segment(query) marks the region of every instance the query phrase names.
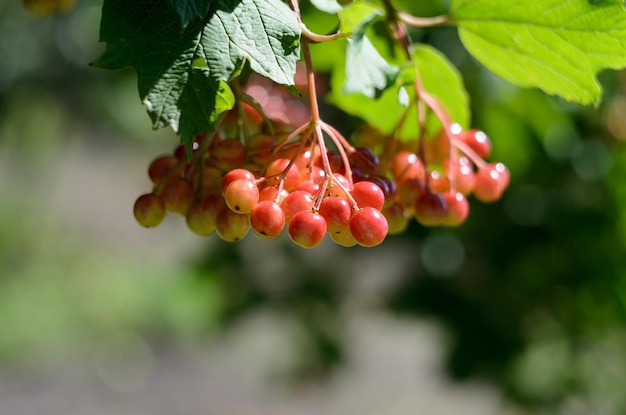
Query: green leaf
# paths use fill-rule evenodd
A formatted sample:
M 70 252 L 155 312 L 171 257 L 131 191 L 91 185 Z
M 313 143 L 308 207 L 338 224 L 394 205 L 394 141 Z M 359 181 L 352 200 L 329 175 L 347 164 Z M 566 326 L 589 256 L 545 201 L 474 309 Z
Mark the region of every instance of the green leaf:
M 226 82 L 221 80 L 216 82 L 210 75 L 208 68 L 194 68 L 191 72 L 180 99 L 181 114 L 179 130 L 184 144 L 190 145 L 197 134 L 211 130 L 219 114 L 232 108 L 235 103 L 235 96 Z
M 309 0 L 318 9 L 327 13 L 334 14 L 340 11 L 343 7 L 335 0 Z
M 192 20 L 196 18 L 204 18 L 208 13 L 210 5 L 216 0 L 168 0 L 170 6 L 175 10 L 179 17 L 181 25 L 185 26 Z
M 352 36 L 348 41 L 346 52 L 345 82 L 343 86 L 343 92 L 347 94 L 354 93 L 360 93 L 370 98 L 378 97 L 387 88 L 394 83 L 395 79 L 399 72 L 399 68 L 391 65 L 382 57 L 366 35 L 367 28 L 382 14 L 377 8 L 365 3 L 357 2 L 340 14 L 340 30 L 345 33 L 352 32 Z
M 359 33 L 363 31 L 363 28 L 367 26 L 377 18 L 383 15 L 383 10 L 380 8 L 368 3 L 361 1 L 355 1 L 345 8 L 338 12 L 338 14 L 340 21 L 340 32 L 344 34 L 350 34 L 354 32 Z
M 247 60 L 254 71 L 276 82 L 288 85 L 294 85 L 295 65 L 299 58 L 299 42 L 300 28 L 295 13 L 279 0 L 214 0 L 210 11 L 204 19 L 195 19 L 183 28 L 176 10 L 170 7 L 167 0 L 104 0 L 100 39 L 108 45 L 105 54 L 93 64 L 106 69 L 132 67 L 137 71 L 139 92 L 156 129 L 168 125 L 181 134 L 183 142 L 189 142 L 195 134 L 213 128 L 213 124 L 219 113 L 232 107 L 232 93 L 226 83 L 239 74 Z
M 393 84 L 395 79 L 399 72 L 397 67 L 389 65 L 380 55 L 372 44 L 367 36 L 362 36 L 356 39 L 349 39 L 346 51 L 346 69 L 345 82 L 343 88 L 344 93 L 360 93 L 370 98 L 374 98 L 380 96 L 381 92 Z
M 460 37 L 469 52 L 494 73 L 515 84 L 525 87 L 538 87 L 550 94 L 559 95 L 567 100 L 585 104 L 597 103 L 601 96 L 601 88 L 594 75 L 601 70 L 609 68 L 618 69 L 626 66 L 626 15 L 622 0 L 551 0 L 516 2 L 505 0 L 451 0 L 451 17 L 458 26 Z
M 346 112 L 361 118 L 369 124 L 379 129 L 386 134 L 390 134 L 395 130 L 398 138 L 406 141 L 418 139 L 419 129 L 416 110 L 414 81 L 419 73 L 424 90 L 437 98 L 453 120 L 465 128 L 469 127 L 470 121 L 469 99 L 459 72 L 448 60 L 445 56 L 431 46 L 417 44 L 412 55 L 413 64 L 402 69 L 394 85 L 384 90 L 378 99 L 368 99 L 357 93 L 348 94 L 335 92 L 331 94 L 330 99 L 333 103 Z M 339 66 L 331 78 L 331 91 L 340 91 L 339 86 L 345 81 L 340 70 L 343 62 L 338 62 Z M 433 134 L 442 126 L 433 114 L 429 112 L 427 120 L 428 133 Z M 398 125 L 404 117 L 402 128 L 397 129 Z

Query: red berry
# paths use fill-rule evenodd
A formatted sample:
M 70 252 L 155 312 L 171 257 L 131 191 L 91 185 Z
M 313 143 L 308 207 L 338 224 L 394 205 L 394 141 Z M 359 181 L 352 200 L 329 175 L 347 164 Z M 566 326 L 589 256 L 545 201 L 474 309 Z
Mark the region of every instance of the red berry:
M 301 181 L 295 188 L 294 190 L 300 190 L 305 191 L 309 193 L 313 196 L 317 195 L 319 192 L 320 186 L 317 182 L 309 180 L 304 180 L 306 181 Z
M 177 213 L 185 215 L 195 196 L 195 192 L 191 183 L 185 179 L 176 177 L 168 180 L 161 192 L 160 195 L 162 199 L 166 210 L 170 212 Z
M 443 225 L 447 226 L 456 227 L 463 223 L 467 219 L 469 212 L 469 204 L 466 197 L 461 192 L 447 193 L 442 196 L 447 205 L 447 211 L 442 223 Z
M 365 247 L 372 247 L 380 244 L 385 238 L 388 232 L 388 224 L 383 214 L 377 209 L 370 207 L 365 207 L 353 215 L 349 223 L 350 232 L 358 244 Z
M 289 194 L 284 188 L 281 191 L 279 195 L 277 186 L 265 186 L 260 190 L 259 197 L 259 201 L 267 200 L 271 200 L 276 202 L 280 204 Z
M 295 214 L 300 211 L 309 211 L 313 208 L 314 202 L 311 194 L 305 191 L 297 190 L 287 195 L 280 205 L 285 214 L 286 222 L 289 223 Z
M 250 216 L 251 225 L 254 232 L 259 236 L 266 239 L 272 239 L 280 235 L 285 225 L 285 214 L 279 205 L 273 201 L 269 200 L 265 200 L 258 203 L 252 210 Z
M 243 239 L 246 235 L 250 227 L 249 218 L 247 214 L 241 214 L 234 212 L 230 209 L 224 208 L 219 213 L 216 220 L 216 230 L 218 235 L 224 240 L 230 242 L 235 242 Z
M 254 206 L 259 202 L 259 190 L 254 182 L 244 179 L 239 179 L 229 184 L 224 193 L 224 199 L 228 207 L 232 210 L 241 214 L 250 212 Z
M 423 165 L 415 153 L 404 151 L 395 155 L 391 161 L 390 169 L 393 175 L 398 181 L 413 178 L 424 180 L 425 175 L 425 170 Z
M 267 167 L 265 175 L 267 184 L 272 185 L 279 185 L 282 176 L 284 180 L 283 188 L 289 191 L 293 190 L 300 180 L 300 174 L 299 170 L 295 164 L 292 164 L 287 171 L 290 160 L 282 158 L 278 158 L 271 162 Z
M 446 175 L 436 170 L 434 170 L 429 173 L 428 187 L 431 192 L 438 193 L 443 193 L 447 192 L 450 188 L 450 184 L 448 179 Z
M 447 205 L 443 197 L 439 194 L 428 192 L 426 192 L 419 196 L 415 204 L 414 212 L 416 220 L 424 226 L 435 226 L 440 225 L 446 216 L 447 212 Z
M 385 195 L 379 186 L 372 182 L 368 181 L 362 181 L 354 184 L 351 194 L 359 207 L 373 207 L 374 209 L 381 210 L 385 202 Z
M 483 131 L 477 130 L 472 129 L 461 133 L 460 136 L 461 140 L 471 148 L 477 154 L 482 158 L 486 158 L 490 155 L 492 147 L 491 141 L 488 137 Z
M 229 184 L 237 180 L 243 179 L 251 181 L 255 181 L 256 178 L 252 172 L 246 169 L 241 168 L 237 168 L 229 171 L 225 174 L 221 180 L 221 191 L 224 192 Z
M 189 208 L 185 217 L 187 225 L 191 231 L 199 235 L 209 235 L 215 232 L 215 218 L 211 221 L 206 219 L 207 215 L 205 213 L 202 200 L 195 200 Z
M 326 221 L 328 233 L 336 232 L 348 226 L 352 213 L 352 208 L 346 199 L 339 197 L 327 197 L 321 203 L 319 209 L 319 213 Z
M 326 190 L 326 195 L 329 196 L 347 197 L 346 192 L 336 183 L 339 182 L 345 189 L 349 189 L 349 183 L 347 178 L 341 174 L 334 174 L 333 176 L 336 181 L 337 182 L 333 181 Z
M 164 155 L 158 157 L 151 162 L 148 170 L 148 174 L 151 180 L 154 185 L 158 185 L 164 177 L 178 165 L 179 159 L 173 156 L 169 155 Z
M 148 228 L 158 226 L 163 220 L 166 214 L 165 207 L 161 198 L 154 194 L 145 194 L 140 196 L 139 196 L 134 205 L 133 210 L 135 218 L 140 225 Z
M 493 202 L 500 199 L 504 190 L 508 184 L 510 177 L 508 171 L 501 163 L 496 164 L 490 164 L 476 173 L 475 177 L 474 194 L 476 198 L 483 202 L 488 203 Z
M 296 213 L 289 224 L 288 231 L 290 237 L 293 242 L 298 245 L 305 248 L 312 248 L 320 244 L 326 234 L 327 228 L 325 220 L 322 216 L 309 210 L 304 210 Z
M 460 157 L 457 162 L 456 166 L 454 168 L 454 173 L 455 189 L 465 195 L 467 195 L 472 192 L 475 182 L 475 177 L 474 168 L 471 162 L 465 157 Z

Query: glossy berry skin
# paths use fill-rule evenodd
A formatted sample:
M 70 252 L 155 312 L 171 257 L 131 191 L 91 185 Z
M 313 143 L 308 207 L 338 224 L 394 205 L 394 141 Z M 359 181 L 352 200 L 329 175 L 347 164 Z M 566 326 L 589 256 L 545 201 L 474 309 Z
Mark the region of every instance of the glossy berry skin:
M 348 226 L 352 213 L 352 208 L 346 199 L 339 197 L 327 197 L 321 203 L 319 209 L 319 213 L 326 220 L 327 230 L 330 233 L 340 231 Z
M 279 158 L 271 162 L 268 166 L 265 173 L 266 177 L 266 181 L 268 185 L 279 185 L 282 178 L 284 181 L 283 188 L 289 191 L 293 190 L 300 180 L 300 174 L 299 170 L 295 164 L 293 164 L 288 168 L 290 161 L 289 159 Z
M 487 203 L 495 202 L 501 198 L 503 192 L 508 184 L 509 178 L 508 172 L 501 163 L 496 164 L 490 164 L 478 171 L 475 175 L 475 182 L 473 191 L 476 198 L 482 202 Z
M 250 227 L 250 222 L 247 214 L 241 214 L 234 212 L 228 208 L 224 208 L 218 215 L 216 221 L 216 230 L 218 235 L 224 240 L 228 242 L 235 242 L 244 238 L 248 232 Z
M 446 214 L 442 221 L 442 225 L 452 227 L 458 226 L 465 222 L 469 214 L 469 204 L 466 197 L 460 192 L 454 193 L 447 193 L 442 196 L 447 206 Z
M 423 180 L 425 176 L 425 170 L 421 161 L 415 153 L 404 151 L 395 155 L 391 161 L 390 168 L 393 175 L 398 181 L 413 178 Z
M 372 247 L 378 245 L 383 242 L 388 232 L 388 224 L 383 214 L 377 209 L 370 207 L 365 207 L 354 214 L 350 220 L 349 225 L 350 232 L 357 243 L 362 246 L 367 247 Z
M 466 144 L 483 159 L 487 158 L 491 154 L 492 146 L 491 141 L 488 137 L 483 131 L 477 130 L 472 129 L 461 133 L 461 137 L 462 141 Z
M 291 239 L 295 244 L 305 248 L 313 248 L 319 245 L 325 237 L 327 230 L 326 222 L 322 216 L 311 211 L 298 211 L 292 218 L 288 228 L 288 232 Z
M 226 188 L 234 181 L 243 179 L 254 182 L 256 178 L 252 172 L 246 169 L 241 168 L 237 168 L 229 171 L 225 174 L 221 180 L 221 191 L 225 192 Z
M 265 239 L 273 239 L 279 236 L 282 232 L 285 225 L 285 215 L 282 209 L 276 202 L 270 200 L 266 200 L 258 203 L 252 210 L 250 216 L 251 226 L 256 235 Z
M 298 190 L 299 191 L 294 191 L 288 194 L 280 204 L 280 206 L 284 212 L 287 224 L 289 223 L 294 215 L 300 211 L 309 211 L 313 208 L 314 202 L 312 197 L 310 193 L 304 191 Z
M 241 214 L 250 212 L 259 201 L 259 190 L 255 183 L 246 179 L 238 179 L 229 184 L 224 193 L 224 200 L 229 208 L 234 211 Z
M 380 211 L 385 203 L 385 195 L 378 185 L 369 181 L 362 181 L 354 184 L 351 194 L 357 203 L 358 207 L 362 208 L 365 207 L 372 207 Z
M 133 210 L 135 218 L 140 225 L 147 228 L 158 226 L 163 220 L 166 214 L 165 206 L 161 198 L 153 194 L 146 194 L 139 196 L 135 203 Z
M 277 186 L 265 186 L 260 190 L 259 197 L 259 201 L 268 200 L 275 201 L 280 204 L 290 193 L 283 189 L 279 192 Z

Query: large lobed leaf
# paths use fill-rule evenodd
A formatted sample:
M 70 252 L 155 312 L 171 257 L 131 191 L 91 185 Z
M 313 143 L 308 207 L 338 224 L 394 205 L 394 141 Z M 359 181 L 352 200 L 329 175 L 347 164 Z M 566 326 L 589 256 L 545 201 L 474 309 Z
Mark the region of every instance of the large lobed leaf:
M 550 94 L 559 95 L 567 100 L 585 104 L 597 103 L 601 96 L 601 88 L 595 77 L 600 70 L 607 68 L 617 69 L 626 66 L 626 13 L 623 7 L 623 0 L 550 0 L 528 1 L 492 0 L 451 0 L 451 17 L 458 26 L 461 40 L 472 55 L 489 69 L 506 80 L 524 87 L 538 87 Z
M 196 134 L 212 129 L 219 114 L 233 106 L 234 96 L 227 83 L 240 72 L 247 60 L 252 70 L 281 84 L 294 85 L 295 65 L 299 58 L 299 44 L 300 28 L 295 13 L 280 0 L 213 0 L 204 19 L 193 19 L 184 27 L 184 22 L 189 16 L 181 16 L 181 9 L 171 7 L 171 0 L 104 0 L 100 39 L 107 44 L 106 52 L 93 65 L 108 69 L 132 67 L 137 71 L 139 92 L 156 129 L 168 125 L 181 134 L 183 142 L 189 143 Z M 189 0 L 185 3 L 200 5 L 207 2 Z

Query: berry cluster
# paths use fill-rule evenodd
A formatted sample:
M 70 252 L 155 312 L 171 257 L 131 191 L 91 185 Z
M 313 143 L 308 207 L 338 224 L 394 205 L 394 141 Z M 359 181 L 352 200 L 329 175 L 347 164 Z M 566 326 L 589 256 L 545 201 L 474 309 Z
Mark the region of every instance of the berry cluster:
M 209 235 L 215 232 L 225 241 L 237 241 L 245 237 L 250 228 L 259 238 L 270 239 L 278 237 L 286 226 L 291 239 L 298 245 L 309 248 L 318 245 L 327 233 L 338 243 L 345 246 L 355 245 L 374 246 L 382 242 L 387 234 L 387 221 L 381 212 L 386 200 L 393 200 L 373 181 L 354 182 L 329 163 L 340 163 L 337 153 L 325 152 L 325 158 L 312 138 L 304 139 L 300 138 L 280 141 L 276 136 L 260 132 L 250 138 L 246 144 L 236 138 L 226 138 L 220 133 L 197 137 L 189 162 L 184 147 L 180 145 L 172 154 L 159 156 L 151 163 L 148 172 L 154 186 L 153 191 L 138 198 L 134 208 L 135 217 L 142 226 L 151 227 L 158 225 L 168 212 L 183 214 L 190 229 L 199 235 Z M 370 152 L 364 149 L 352 151 L 347 163 L 369 163 L 370 158 L 377 158 Z M 391 183 L 391 179 L 381 178 L 382 183 Z
M 412 141 L 401 141 L 392 135 L 386 136 L 370 126 L 357 131 L 349 142 L 333 127 L 320 119 L 317 107 L 314 77 L 308 69 L 302 94 L 309 93 L 310 109 L 285 90 L 260 77 L 252 78 L 239 92 L 237 105 L 218 119 L 215 131 L 197 136 L 190 149 L 180 144 L 173 153 L 157 157 L 149 166 L 148 173 L 153 185 L 152 192 L 139 196 L 134 207 L 135 218 L 142 226 L 153 227 L 160 224 L 168 212 L 183 215 L 189 228 L 199 235 L 217 234 L 226 241 L 239 241 L 251 230 L 262 239 L 275 239 L 286 229 L 293 243 L 306 248 L 316 247 L 328 233 L 332 240 L 341 246 L 377 246 L 388 235 L 405 231 L 411 216 L 424 226 L 457 226 L 465 221 L 469 212 L 467 196 L 471 193 L 483 203 L 498 200 L 509 183 L 509 172 L 503 164 L 485 162 L 491 151 L 491 142 L 482 131 L 465 130 L 449 121 L 435 101 L 430 105 L 436 110 L 444 128 L 430 138 L 422 124 L 420 137 Z M 334 146 L 327 149 L 326 140 Z
M 392 179 L 396 189 L 393 203 L 382 210 L 389 222 L 390 233 L 400 233 L 406 228 L 409 219 L 414 216 L 418 222 L 425 226 L 458 226 L 465 221 L 469 213 L 469 204 L 467 198 L 471 193 L 480 201 L 488 203 L 498 200 L 508 186 L 510 179 L 509 170 L 501 163 L 489 163 L 484 160 L 491 153 L 491 142 L 484 132 L 477 130 L 462 131 L 459 125 L 453 124 L 449 133 L 441 132 L 433 138 L 420 141 L 418 150 L 408 150 L 404 144 L 388 146 L 382 156 L 386 159 L 386 175 Z M 373 134 L 370 129 L 366 135 Z

